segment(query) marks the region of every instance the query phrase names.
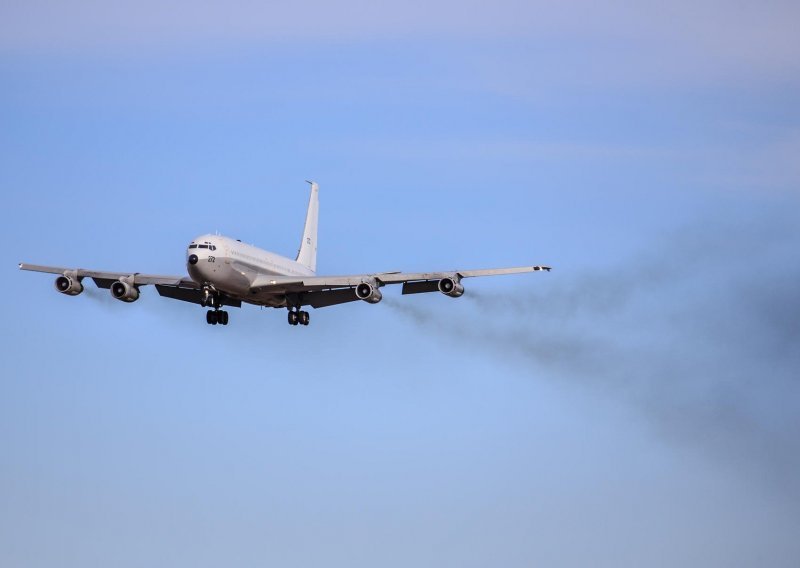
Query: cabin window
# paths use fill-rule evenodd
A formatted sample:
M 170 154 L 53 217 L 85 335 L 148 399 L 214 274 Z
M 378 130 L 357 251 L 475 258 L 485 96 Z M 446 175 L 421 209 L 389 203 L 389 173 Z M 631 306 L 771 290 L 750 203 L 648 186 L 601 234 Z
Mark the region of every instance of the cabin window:
M 192 244 L 187 248 L 192 249 L 198 248 L 196 244 Z

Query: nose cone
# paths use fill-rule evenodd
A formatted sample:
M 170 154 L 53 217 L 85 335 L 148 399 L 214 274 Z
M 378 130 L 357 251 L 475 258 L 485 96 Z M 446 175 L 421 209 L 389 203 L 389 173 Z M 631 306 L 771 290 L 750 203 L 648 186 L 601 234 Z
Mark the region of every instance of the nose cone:
M 190 277 L 196 282 L 200 283 L 209 281 L 212 276 L 214 264 L 207 262 L 209 256 L 202 251 L 198 254 L 192 253 L 187 256 L 186 265 L 187 271 Z

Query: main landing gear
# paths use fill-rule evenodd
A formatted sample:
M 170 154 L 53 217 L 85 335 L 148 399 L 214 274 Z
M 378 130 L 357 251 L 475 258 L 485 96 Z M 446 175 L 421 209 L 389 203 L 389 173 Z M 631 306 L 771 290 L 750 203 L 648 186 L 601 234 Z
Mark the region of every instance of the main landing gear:
M 308 312 L 299 310 L 300 309 L 294 310 L 290 309 L 288 313 L 288 323 L 293 326 L 298 324 L 306 326 L 308 325 L 310 320 L 310 316 Z
M 207 311 L 206 319 L 208 324 L 213 325 L 227 325 L 229 318 L 228 312 L 221 310 L 211 310 Z
M 212 307 L 213 310 L 207 310 L 206 320 L 209 325 L 227 325 L 229 319 L 228 312 L 224 311 L 220 309 L 222 305 L 219 295 L 211 286 L 205 286 L 203 289 L 203 296 L 200 303 L 202 307 Z

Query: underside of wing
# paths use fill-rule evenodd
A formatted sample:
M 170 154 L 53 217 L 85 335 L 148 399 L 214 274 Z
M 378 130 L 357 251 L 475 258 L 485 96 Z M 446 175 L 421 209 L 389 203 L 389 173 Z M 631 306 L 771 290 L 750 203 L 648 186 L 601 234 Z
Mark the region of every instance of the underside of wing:
M 447 278 L 457 279 L 486 276 L 515 274 L 542 271 L 550 271 L 551 267 L 539 265 L 507 268 L 408 273 L 404 272 L 387 272 L 368 274 L 336 276 L 293 277 L 279 276 L 261 276 L 255 280 L 251 286 L 251 292 L 294 292 L 315 291 L 338 288 L 355 287 L 362 283 L 374 283 L 380 286 L 395 284 L 405 284 L 417 282 L 434 282 Z
M 155 284 L 155 287 L 160 296 L 205 306 L 205 300 L 203 291 L 197 287 L 190 287 L 159 284 Z M 241 301 L 230 297 L 225 294 L 219 293 L 217 297 L 220 305 L 225 305 L 235 307 L 241 307 Z
M 439 292 L 451 297 L 458 297 L 464 294 L 464 288 L 460 281 L 464 278 L 525 273 L 552 270 L 547 266 L 538 265 L 508 268 L 409 273 L 401 272 L 386 272 L 370 274 L 335 276 L 294 277 L 267 275 L 257 278 L 251 286 L 250 292 L 255 297 L 266 295 L 278 295 L 285 296 L 288 304 L 301 306 L 308 305 L 317 308 L 360 300 L 370 303 L 378 303 L 382 297 L 379 287 L 393 284 L 402 284 L 402 295 Z

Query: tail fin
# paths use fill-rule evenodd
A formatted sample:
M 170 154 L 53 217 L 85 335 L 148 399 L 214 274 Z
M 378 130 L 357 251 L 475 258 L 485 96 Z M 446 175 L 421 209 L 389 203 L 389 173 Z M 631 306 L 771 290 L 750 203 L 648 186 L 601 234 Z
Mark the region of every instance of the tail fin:
M 311 186 L 311 191 L 302 239 L 296 261 L 315 272 L 316 268 L 317 242 L 319 203 L 319 188 L 317 183 L 311 181 L 307 181 Z

